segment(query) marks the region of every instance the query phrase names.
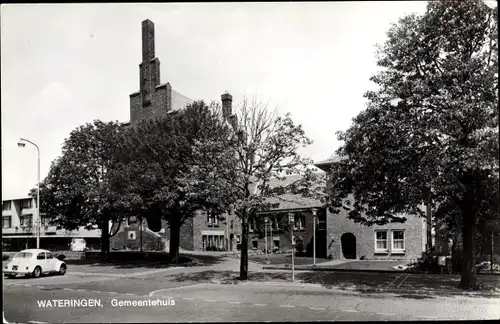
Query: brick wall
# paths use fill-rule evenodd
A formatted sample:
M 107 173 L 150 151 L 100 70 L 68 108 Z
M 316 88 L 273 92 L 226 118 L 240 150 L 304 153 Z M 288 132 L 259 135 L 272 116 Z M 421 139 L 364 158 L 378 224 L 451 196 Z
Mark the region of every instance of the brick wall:
M 110 248 L 113 250 L 131 249 L 132 250 L 140 250 L 141 234 L 140 227 L 136 225 L 131 226 L 125 226 L 114 236 L 110 240 Z M 142 242 L 143 250 L 163 250 L 165 244 L 163 239 L 157 236 L 146 230 L 142 231 Z M 131 237 L 131 232 L 135 232 L 135 237 Z
M 167 83 L 156 87 L 151 95 L 151 104 L 147 106 L 143 106 L 142 94 L 139 92 L 130 95 L 130 119 L 131 125 L 136 125 L 140 120 L 156 117 L 160 117 L 165 116 L 170 109 L 171 103 L 171 86 Z
M 404 223 L 396 223 L 383 226 L 376 226 L 369 227 L 358 224 L 347 218 L 347 211 L 341 210 L 338 215 L 327 212 L 327 253 L 335 259 L 344 259 L 341 241 L 342 235 L 346 233 L 352 233 L 356 239 L 356 258 L 358 259 L 363 256 L 366 259 L 415 259 L 419 257 L 424 249 L 425 232 L 423 224 L 426 219 L 413 216 L 407 216 L 408 220 Z M 403 255 L 392 250 L 391 238 L 393 230 L 404 230 L 405 240 L 405 249 Z M 375 230 L 387 230 L 388 246 L 387 253 L 375 253 Z

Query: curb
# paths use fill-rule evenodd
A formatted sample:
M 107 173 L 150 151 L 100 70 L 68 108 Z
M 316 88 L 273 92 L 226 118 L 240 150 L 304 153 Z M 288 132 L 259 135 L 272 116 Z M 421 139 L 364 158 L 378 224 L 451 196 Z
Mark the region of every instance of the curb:
M 297 266 L 293 269 L 297 270 L 306 271 L 320 271 L 343 272 L 361 272 L 384 273 L 406 273 L 403 271 L 391 270 L 369 269 L 362 269 L 364 270 L 356 269 L 340 269 L 323 267 L 319 266 L 315 267 L 297 267 Z M 264 266 L 263 269 L 266 270 L 286 270 L 291 271 L 291 267 L 274 267 Z
M 215 284 L 226 285 L 230 284 L 264 286 L 298 287 L 305 288 L 313 288 L 329 290 L 339 294 L 350 295 L 378 295 L 382 294 L 405 295 L 425 295 L 430 298 L 435 297 L 454 297 L 458 296 L 471 297 L 495 297 L 500 298 L 500 292 L 472 292 L 449 290 L 436 290 L 432 291 L 422 290 L 415 290 L 388 288 L 352 289 L 344 289 L 338 286 L 325 286 L 318 284 L 303 282 L 276 282 L 268 281 L 264 282 L 252 281 L 236 281 L 227 282 L 219 280 L 212 280 L 210 284 Z
M 340 272 L 359 272 L 382 273 L 398 273 L 412 275 L 424 275 L 427 273 L 405 272 L 406 271 L 375 269 L 355 269 L 335 268 L 319 266 L 314 267 L 310 266 L 305 267 L 303 266 L 295 266 L 293 269 L 303 271 L 317 271 Z M 286 270 L 291 271 L 291 267 L 275 266 L 263 266 L 262 270 Z M 500 273 L 488 273 L 478 273 L 477 276 L 500 276 Z M 449 274 L 429 273 L 429 275 L 447 275 Z M 455 275 L 460 275 L 459 273 Z

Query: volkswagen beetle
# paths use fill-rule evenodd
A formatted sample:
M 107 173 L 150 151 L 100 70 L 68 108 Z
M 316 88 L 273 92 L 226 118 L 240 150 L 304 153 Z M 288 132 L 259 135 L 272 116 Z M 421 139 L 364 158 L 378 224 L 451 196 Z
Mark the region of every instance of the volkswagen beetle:
M 57 274 L 63 275 L 66 273 L 67 267 L 66 263 L 56 258 L 50 251 L 41 249 L 28 249 L 17 253 L 4 269 L 4 274 L 11 278 L 13 278 L 18 275 L 30 275 L 33 277 L 37 278 L 44 274 L 59 273 Z

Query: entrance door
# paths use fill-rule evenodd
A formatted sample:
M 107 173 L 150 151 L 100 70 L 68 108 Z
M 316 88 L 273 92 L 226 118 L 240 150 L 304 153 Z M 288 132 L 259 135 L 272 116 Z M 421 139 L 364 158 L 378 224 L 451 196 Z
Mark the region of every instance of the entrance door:
M 229 246 L 229 250 L 232 251 L 233 251 L 233 247 L 234 235 L 232 232 L 230 235 Z
M 344 233 L 341 238 L 342 254 L 345 259 L 356 259 L 356 238 L 354 234 L 350 233 Z

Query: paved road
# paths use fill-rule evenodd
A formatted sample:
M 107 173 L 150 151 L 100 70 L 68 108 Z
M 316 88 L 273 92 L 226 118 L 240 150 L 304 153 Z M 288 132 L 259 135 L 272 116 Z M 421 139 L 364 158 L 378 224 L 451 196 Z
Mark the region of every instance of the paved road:
M 384 320 L 467 319 L 500 319 L 500 298 L 491 298 L 425 294 L 412 294 L 410 290 L 429 285 L 455 285 L 458 278 L 452 277 L 413 276 L 397 273 L 392 274 L 313 272 L 298 271 L 295 278 L 308 283 L 290 284 L 290 273 L 286 271 L 259 271 L 259 266 L 251 265 L 250 278 L 264 282 L 241 283 L 231 285 L 210 283 L 217 279 L 236 278 L 239 262 L 230 260 L 216 265 L 201 267 L 154 269 L 131 269 L 127 272 L 115 273 L 103 273 L 80 267 L 78 272 L 70 271 L 64 276 L 50 276 L 34 279 L 4 279 L 4 309 L 6 319 L 11 322 L 24 322 L 35 321 L 48 323 L 115 322 L 242 321 L 281 321 Z M 39 302 L 55 299 L 74 302 L 83 298 L 97 300 L 97 307 L 40 307 Z M 114 306 L 114 301 L 157 301 L 155 300 L 175 301 L 175 305 L 124 307 Z M 368 294 L 359 292 L 359 287 L 399 288 L 399 293 Z M 495 277 L 485 277 L 480 279 L 497 285 L 499 279 Z M 265 284 L 272 279 L 275 284 Z
M 74 288 L 63 288 L 55 286 L 21 286 L 11 285 L 4 288 L 4 302 L 5 318 L 11 322 L 25 322 L 34 321 L 51 323 L 112 322 L 244 321 L 275 321 L 352 320 L 356 321 L 367 320 L 485 319 L 500 319 L 500 300 L 484 298 L 448 297 L 437 297 L 429 299 L 403 298 L 394 294 L 374 295 L 346 294 L 324 288 L 318 285 L 256 284 L 248 284 L 226 285 L 202 283 L 188 286 L 151 291 L 138 291 L 134 293 L 118 292 Z M 53 299 L 70 301 L 86 299 L 95 300 L 95 307 L 78 307 L 74 305 L 67 307 L 42 307 L 39 303 Z M 119 307 L 116 303 L 130 301 L 141 302 L 162 300 L 166 304 L 162 306 L 131 306 Z M 113 282 L 118 286 L 123 279 L 115 279 L 106 283 Z

